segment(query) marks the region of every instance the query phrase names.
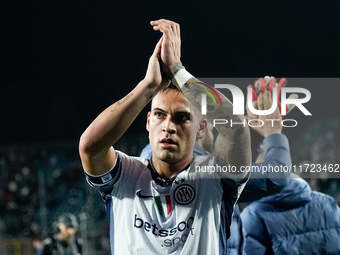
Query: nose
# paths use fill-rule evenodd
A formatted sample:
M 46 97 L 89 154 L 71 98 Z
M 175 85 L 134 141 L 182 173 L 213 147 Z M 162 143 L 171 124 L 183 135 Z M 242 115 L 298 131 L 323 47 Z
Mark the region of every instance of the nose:
M 164 120 L 163 125 L 163 129 L 162 127 L 163 132 L 166 132 L 170 134 L 174 134 L 176 132 L 175 123 L 174 124 L 171 118 L 171 116 L 166 116 L 168 117 Z

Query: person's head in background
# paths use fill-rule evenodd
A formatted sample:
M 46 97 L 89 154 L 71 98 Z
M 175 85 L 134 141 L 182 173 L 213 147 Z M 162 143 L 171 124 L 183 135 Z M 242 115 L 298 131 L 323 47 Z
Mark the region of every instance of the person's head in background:
M 197 137 L 196 141 L 199 146 L 205 150 L 210 153 L 212 153 L 214 148 L 214 142 L 213 125 L 209 122 L 207 122 L 207 127 L 203 136 L 201 137 Z
M 68 243 L 72 236 L 73 237 L 75 235 L 78 227 L 78 223 L 76 218 L 73 214 L 69 213 L 65 213 L 58 218 L 57 225 L 57 230 L 59 239 L 63 242 L 64 242 Z

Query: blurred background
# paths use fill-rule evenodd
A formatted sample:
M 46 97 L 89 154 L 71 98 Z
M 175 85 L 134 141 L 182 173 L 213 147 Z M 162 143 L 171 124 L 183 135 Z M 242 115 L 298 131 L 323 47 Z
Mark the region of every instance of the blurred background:
M 302 87 L 311 91 L 312 99 L 306 106 L 313 116 L 303 116 L 299 110 L 293 110 L 291 117 L 300 123 L 295 129 L 283 129 L 290 141 L 293 161 L 295 165 L 307 163 L 332 164 L 339 163 L 340 153 L 339 78 L 340 62 L 339 54 L 340 32 L 340 1 L 264 1 L 259 2 L 239 1 L 181 1 L 152 1 L 136 3 L 129 1 L 44 1 L 8 1 L 1 3 L 0 12 L 1 41 L 0 98 L 0 254 L 34 254 L 33 239 L 42 240 L 51 232 L 50 226 L 60 214 L 66 211 L 74 213 L 80 223 L 79 231 L 84 241 L 85 254 L 109 254 L 108 231 L 104 205 L 99 194 L 86 184 L 79 158 L 77 145 L 80 135 L 94 118 L 107 106 L 123 97 L 144 77 L 149 57 L 161 35 L 150 27 L 150 20 L 165 18 L 178 22 L 181 26 L 183 64 L 195 77 L 224 78 L 259 77 L 269 75 L 288 78 L 288 86 Z M 145 125 L 148 108 L 144 110 L 115 147 L 131 155 L 138 155 L 148 141 Z M 340 183 L 336 176 L 324 174 L 314 178 L 305 175 L 313 189 L 332 195 L 340 203 Z M 289 77 L 300 79 L 304 84 L 291 85 Z M 253 152 L 258 145 L 259 137 L 254 135 Z M 245 92 L 247 84 L 240 84 Z

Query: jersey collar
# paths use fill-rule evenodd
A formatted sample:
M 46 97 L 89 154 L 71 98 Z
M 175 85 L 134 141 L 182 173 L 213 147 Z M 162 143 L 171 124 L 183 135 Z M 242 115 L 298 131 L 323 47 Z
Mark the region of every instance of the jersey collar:
M 152 156 L 149 160 L 148 169 L 150 170 L 151 174 L 152 177 L 155 182 L 159 185 L 163 187 L 166 187 L 172 185 L 173 181 L 177 178 L 178 174 L 185 170 L 186 170 L 190 167 L 190 163 L 180 172 L 175 176 L 172 178 L 168 180 L 165 180 L 161 178 L 159 174 L 156 170 L 152 163 Z

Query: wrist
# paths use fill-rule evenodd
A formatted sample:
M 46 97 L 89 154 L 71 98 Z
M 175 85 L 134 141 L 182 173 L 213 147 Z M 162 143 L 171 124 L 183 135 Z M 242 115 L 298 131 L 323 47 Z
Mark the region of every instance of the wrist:
M 146 94 L 144 94 L 148 96 L 147 97 L 153 98 L 162 88 L 163 90 L 163 86 L 161 86 L 156 82 L 152 80 L 150 80 L 146 78 L 145 78 L 139 82 L 139 85 Z
M 180 66 L 176 64 L 177 66 L 178 69 L 174 74 L 171 80 L 173 84 L 181 90 L 182 90 L 183 85 L 190 79 L 194 76 L 192 75 L 182 66 L 180 62 L 179 63 L 182 68 L 178 68 Z M 174 71 L 176 69 L 175 67 Z
M 176 73 L 182 69 L 185 69 L 181 62 L 180 61 L 178 62 L 172 66 L 171 65 L 170 69 L 172 76 L 171 78 L 173 78 Z
M 276 130 L 278 131 L 274 131 L 268 132 L 263 134 L 264 138 L 265 138 L 271 135 L 276 134 L 280 134 L 283 132 L 281 131 L 280 131 Z

